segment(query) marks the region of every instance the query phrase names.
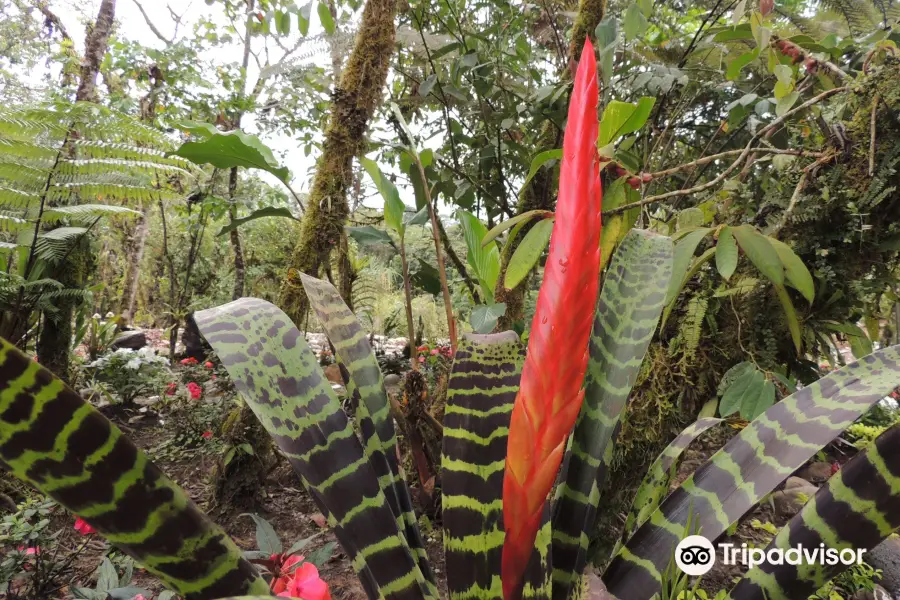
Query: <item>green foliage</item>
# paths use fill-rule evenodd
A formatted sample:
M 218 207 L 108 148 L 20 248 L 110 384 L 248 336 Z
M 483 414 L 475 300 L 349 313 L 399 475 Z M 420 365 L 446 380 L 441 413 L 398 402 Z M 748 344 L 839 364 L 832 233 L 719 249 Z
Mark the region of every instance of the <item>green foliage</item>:
M 171 376 L 166 359 L 155 354 L 151 348 L 147 347 L 137 351 L 125 348 L 116 350 L 88 364 L 86 368 L 96 380 L 106 384 L 111 388 L 122 403 L 130 404 L 139 396 L 154 392 L 160 393 L 167 382 L 171 380 Z

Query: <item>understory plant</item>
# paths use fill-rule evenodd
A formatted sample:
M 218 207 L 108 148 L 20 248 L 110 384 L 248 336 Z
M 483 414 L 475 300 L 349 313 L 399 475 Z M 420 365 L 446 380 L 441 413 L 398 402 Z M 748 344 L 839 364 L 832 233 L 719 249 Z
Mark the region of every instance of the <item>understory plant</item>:
M 621 241 L 599 286 L 600 193 L 597 148 L 597 79 L 593 48 L 586 42 L 575 80 L 563 149 L 559 197 L 549 255 L 526 353 L 515 332 L 469 336 L 459 341 L 449 381 L 442 454 L 443 536 L 450 599 L 577 598 L 588 590 L 626 600 L 647 600 L 673 589 L 671 558 L 680 538 L 698 532 L 713 541 L 886 394 L 900 381 L 900 347 L 885 348 L 826 376 L 767 408 L 672 493 L 666 495 L 682 454 L 694 438 L 722 421 L 706 417 L 689 427 L 670 444 L 651 467 L 628 518 L 622 539 L 601 579 L 587 571 L 587 551 L 622 412 L 662 312 L 673 271 L 673 244 L 668 237 L 633 229 Z M 439 593 L 396 454 L 396 434 L 382 375 L 364 329 L 330 283 L 300 274 L 309 301 L 330 340 L 357 406 L 358 436 L 302 334 L 282 311 L 264 300 L 246 298 L 196 314 L 196 322 L 247 403 L 282 450 L 334 532 L 370 598 L 437 600 Z M 187 600 L 270 594 L 272 587 L 235 544 L 114 426 L 46 370 L 4 341 L 0 341 L 0 458 L 16 476 L 25 479 L 75 513 Z M 770 543 L 770 549 L 823 542 L 834 548 L 872 548 L 900 525 L 900 427 L 890 428 L 838 471 Z M 842 566 L 814 568 L 786 564 L 758 566 L 744 575 L 728 596 L 736 600 L 806 598 L 839 573 Z

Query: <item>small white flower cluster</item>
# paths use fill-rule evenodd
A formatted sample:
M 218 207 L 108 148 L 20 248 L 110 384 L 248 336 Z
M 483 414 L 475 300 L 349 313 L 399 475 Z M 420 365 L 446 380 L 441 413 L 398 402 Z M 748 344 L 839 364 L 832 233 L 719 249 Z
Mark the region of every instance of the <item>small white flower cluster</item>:
M 153 349 L 148 346 L 139 350 L 134 350 L 126 348 L 119 349 L 105 355 L 90 363 L 88 367 L 104 367 L 113 362 L 118 362 L 126 360 L 125 367 L 131 370 L 139 370 L 142 366 L 156 364 L 164 366 L 168 366 L 168 360 L 161 356 L 158 356 Z

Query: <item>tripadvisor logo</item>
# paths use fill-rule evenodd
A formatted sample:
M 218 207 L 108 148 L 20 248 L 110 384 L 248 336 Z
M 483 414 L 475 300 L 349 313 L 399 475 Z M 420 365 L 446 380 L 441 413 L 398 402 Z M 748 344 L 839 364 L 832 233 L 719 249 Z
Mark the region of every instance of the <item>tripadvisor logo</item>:
M 749 569 L 762 564 L 779 565 L 789 564 L 793 566 L 818 564 L 828 566 L 861 564 L 866 549 L 845 548 L 841 549 L 826 547 L 823 543 L 811 548 L 800 545 L 786 549 L 778 548 L 765 549 L 748 547 L 746 543 L 739 546 L 729 543 L 720 543 L 717 548 L 721 553 L 722 562 L 726 565 L 744 565 Z M 716 549 L 708 539 L 699 535 L 685 537 L 676 547 L 675 554 L 676 565 L 689 576 L 700 576 L 710 571 L 716 562 Z

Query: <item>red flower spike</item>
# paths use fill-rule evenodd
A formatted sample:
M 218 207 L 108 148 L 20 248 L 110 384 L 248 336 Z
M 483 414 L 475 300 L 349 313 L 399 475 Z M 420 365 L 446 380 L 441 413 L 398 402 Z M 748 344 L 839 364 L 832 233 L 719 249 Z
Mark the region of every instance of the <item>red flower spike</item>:
M 598 137 L 598 87 L 594 50 L 589 39 L 585 44 L 575 79 L 566 126 L 555 222 L 542 285 L 539 294 L 519 389 L 511 417 L 503 492 L 503 508 L 506 533 L 502 556 L 502 581 L 505 600 L 520 598 L 524 572 L 533 550 L 543 508 L 563 457 L 566 437 L 573 427 L 583 399 L 582 385 L 587 366 L 588 348 L 599 284 L 601 213 L 601 189 L 596 145 Z

